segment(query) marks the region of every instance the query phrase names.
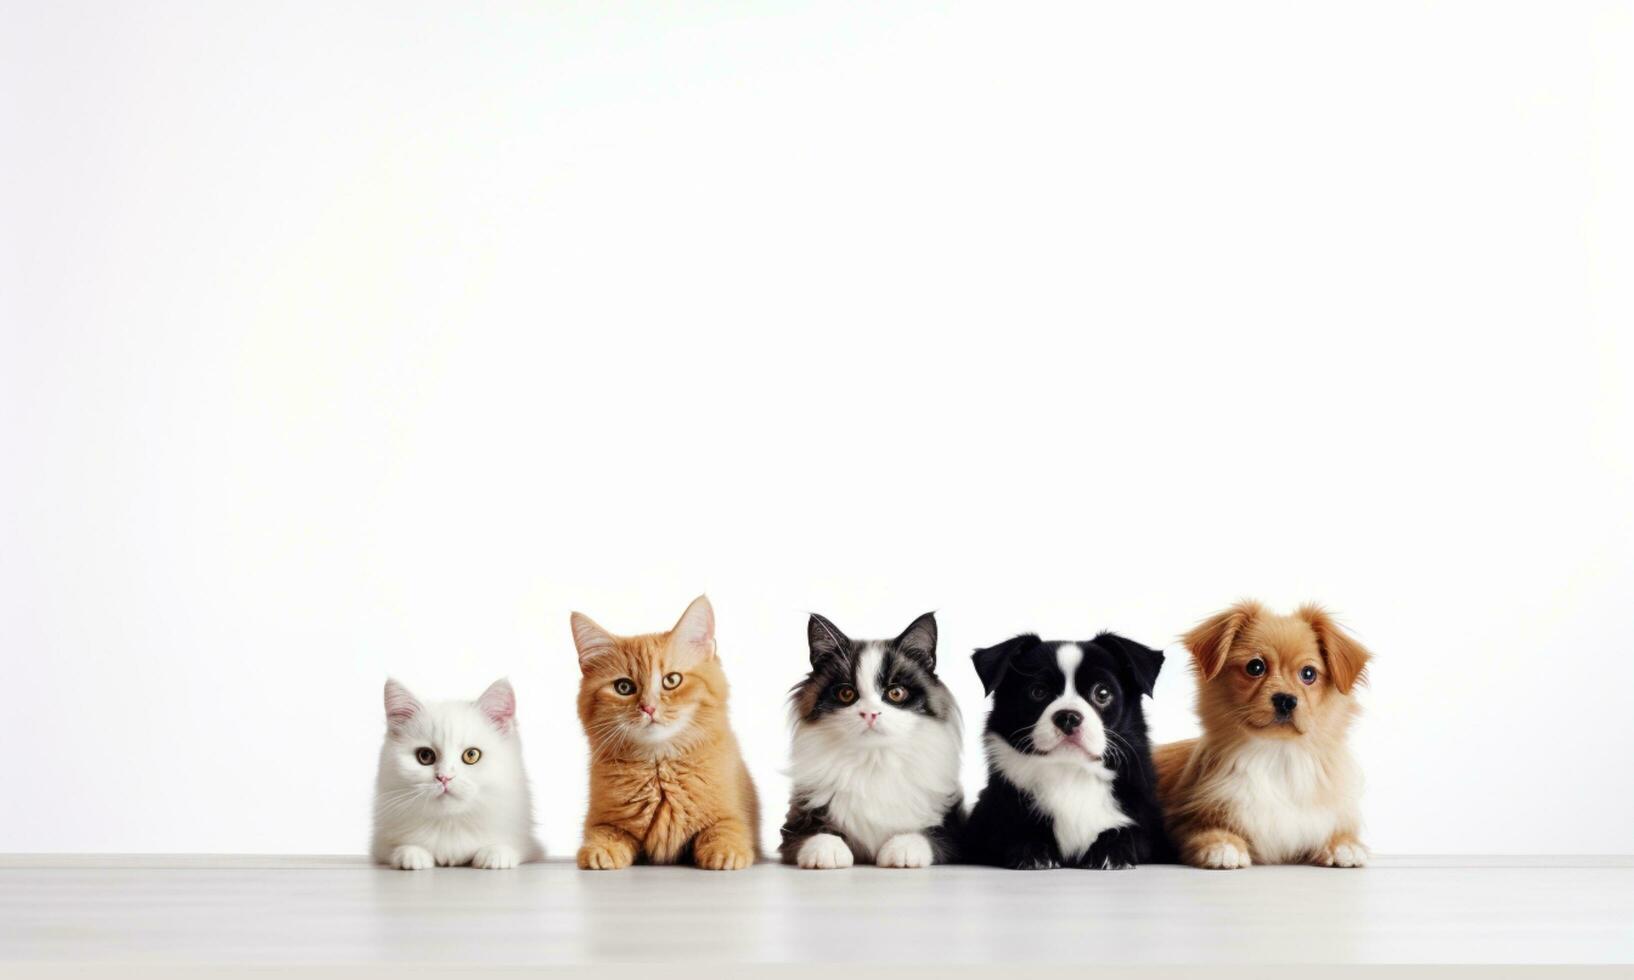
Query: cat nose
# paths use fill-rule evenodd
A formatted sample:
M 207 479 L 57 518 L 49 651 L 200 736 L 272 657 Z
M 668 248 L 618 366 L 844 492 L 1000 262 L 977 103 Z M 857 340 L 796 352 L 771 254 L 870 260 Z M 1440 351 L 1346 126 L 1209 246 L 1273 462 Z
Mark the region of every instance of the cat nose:
M 858 713 L 867 723 L 871 728 L 879 716 L 880 712 L 876 711 L 869 711 L 863 710 Z
M 640 706 L 640 710 L 650 718 L 652 718 L 655 714 L 656 706 L 643 704 Z
M 446 788 L 449 782 L 454 778 L 452 774 L 436 774 L 435 778 Z

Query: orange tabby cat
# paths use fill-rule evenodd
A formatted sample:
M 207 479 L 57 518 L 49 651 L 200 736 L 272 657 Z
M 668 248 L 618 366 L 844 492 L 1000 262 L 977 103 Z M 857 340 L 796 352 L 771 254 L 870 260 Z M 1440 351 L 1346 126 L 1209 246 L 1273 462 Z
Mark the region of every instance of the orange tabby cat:
M 758 857 L 759 819 L 757 795 L 727 719 L 728 685 L 715 651 L 713 610 L 705 596 L 695 599 L 669 633 L 624 637 L 613 635 L 579 612 L 572 613 L 571 623 L 583 675 L 577 708 L 591 747 L 589 808 L 577 865 L 585 869 L 620 869 L 641 858 L 660 865 L 691 859 L 700 869 L 733 870 L 749 867 Z

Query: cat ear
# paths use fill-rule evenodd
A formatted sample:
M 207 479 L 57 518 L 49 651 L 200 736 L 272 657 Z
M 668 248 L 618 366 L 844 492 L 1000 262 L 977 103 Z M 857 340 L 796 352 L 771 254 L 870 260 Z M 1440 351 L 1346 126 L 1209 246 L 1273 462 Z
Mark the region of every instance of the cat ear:
M 1002 681 L 1015 655 L 1042 643 L 1037 634 L 1023 634 L 995 646 L 976 650 L 971 657 L 975 668 L 984 686 L 984 694 L 992 694 Z
M 709 659 L 715 655 L 715 620 L 712 607 L 706 595 L 700 595 L 687 608 L 670 632 L 671 644 L 685 654 L 695 656 L 697 660 Z
M 489 686 L 479 698 L 476 703 L 479 708 L 501 733 L 509 735 L 514 724 L 516 706 L 514 692 L 508 680 L 502 678 Z
M 424 709 L 421 703 L 402 685 L 394 679 L 387 678 L 384 688 L 384 706 L 389 729 L 393 731 L 399 730 Z
M 613 651 L 616 647 L 615 637 L 584 614 L 575 611 L 571 613 L 570 622 L 582 672 L 588 673 L 591 663 L 597 658 Z
M 936 649 L 938 630 L 934 612 L 927 612 L 916 619 L 894 642 L 895 648 L 902 653 L 917 660 L 929 670 L 934 672 L 936 663 Z
M 1127 674 L 1139 692 L 1149 696 L 1153 694 L 1156 679 L 1166 658 L 1162 652 L 1110 632 L 1103 632 L 1094 638 L 1093 643 L 1112 651 L 1123 661 Z
M 823 662 L 848 654 L 851 648 L 850 640 L 830 620 L 813 612 L 808 621 L 808 640 L 811 664 L 815 669 Z

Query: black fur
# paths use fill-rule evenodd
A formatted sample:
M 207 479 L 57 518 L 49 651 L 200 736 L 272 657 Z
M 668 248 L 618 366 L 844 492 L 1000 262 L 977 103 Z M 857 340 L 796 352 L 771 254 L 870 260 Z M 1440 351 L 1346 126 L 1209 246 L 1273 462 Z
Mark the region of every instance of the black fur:
M 961 850 L 969 862 L 1021 869 L 1067 866 L 1120 868 L 1175 860 L 1156 797 L 1156 781 L 1141 696 L 1150 695 L 1164 659 L 1162 653 L 1111 633 L 1102 633 L 1089 642 L 1074 641 L 1084 652 L 1073 679 L 1075 689 L 1088 703 L 1096 685 L 1105 685 L 1113 697 L 1104 707 L 1091 704 L 1108 736 L 1104 764 L 1113 771 L 1112 796 L 1131 824 L 1102 832 L 1085 853 L 1069 860 L 1060 851 L 1051 817 L 1042 812 L 1027 792 L 1011 783 L 990 756 L 989 783 L 980 794 L 968 820 Z M 1033 726 L 1068 685 L 1056 656 L 1062 641 L 1044 641 L 1028 633 L 974 653 L 973 663 L 994 704 L 987 718 L 985 739 L 998 738 L 1022 754 L 1038 754 L 1032 743 Z

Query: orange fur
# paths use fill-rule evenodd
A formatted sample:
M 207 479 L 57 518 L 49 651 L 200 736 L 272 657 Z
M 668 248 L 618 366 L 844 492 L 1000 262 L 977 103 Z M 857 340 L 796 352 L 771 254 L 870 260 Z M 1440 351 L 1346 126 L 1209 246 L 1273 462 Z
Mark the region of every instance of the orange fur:
M 1271 614 L 1256 602 L 1244 601 L 1200 623 L 1183 638 L 1193 657 L 1201 738 L 1158 746 L 1154 751 L 1160 801 L 1182 861 L 1202 867 L 1230 868 L 1255 863 L 1312 863 L 1349 867 L 1366 861 L 1366 850 L 1358 840 L 1360 773 L 1345 742 L 1358 708 L 1350 692 L 1364 680 L 1370 654 L 1317 606 L 1309 603 L 1290 615 Z M 1278 723 L 1269 698 L 1278 692 L 1298 697 L 1298 705 L 1288 723 Z M 1256 658 L 1265 662 L 1266 672 L 1255 678 L 1245 668 Z M 1298 675 L 1306 665 L 1317 669 L 1316 682 L 1306 685 Z
M 728 684 L 715 651 L 713 613 L 706 598 L 699 596 L 669 633 L 625 637 L 612 635 L 581 614 L 573 613 L 572 626 L 583 672 L 577 710 L 590 742 L 590 800 L 578 865 L 587 869 L 620 869 L 640 860 L 666 865 L 690 858 L 700 869 L 733 870 L 749 866 L 758 858 L 759 814 L 756 791 L 727 719 Z M 679 686 L 667 689 L 665 677 L 680 674 Z M 629 680 L 635 690 L 624 695 L 615 686 Z M 650 722 L 642 706 L 654 709 Z

